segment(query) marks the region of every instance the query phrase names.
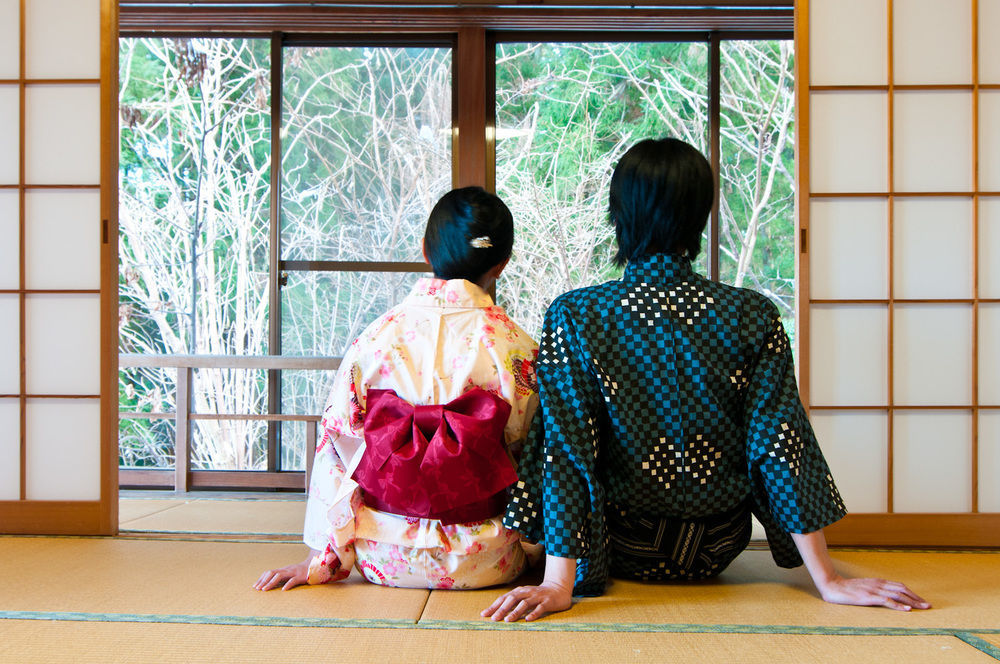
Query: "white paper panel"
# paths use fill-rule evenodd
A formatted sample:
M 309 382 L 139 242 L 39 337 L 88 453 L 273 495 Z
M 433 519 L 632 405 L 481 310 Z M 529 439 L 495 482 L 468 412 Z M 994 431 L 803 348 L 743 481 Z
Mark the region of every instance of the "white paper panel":
M 831 411 L 813 410 L 811 420 L 824 455 L 831 469 L 835 481 L 850 512 L 883 512 L 887 510 L 888 442 L 887 424 L 888 416 L 885 412 L 861 411 Z
M 978 467 L 979 479 L 979 511 L 984 512 L 1000 512 L 1000 450 L 1000 411 L 980 411 L 979 422 L 979 463 Z
M 0 394 L 20 394 L 20 313 L 19 296 L 15 294 L 0 294 Z
M 101 239 L 100 192 L 96 190 L 43 190 L 29 192 L 26 199 L 26 286 L 32 289 L 100 289 L 100 243 Z
M 1000 90 L 980 90 L 979 126 L 980 151 L 979 190 L 984 191 L 1000 192 Z M 1000 42 L 1000 25 L 998 25 L 995 39 Z
M 35 399 L 27 401 L 26 427 L 26 492 L 28 500 L 100 500 L 100 404 L 98 399 L 63 400 L 59 399 Z
M 880 192 L 888 189 L 887 134 L 887 94 L 880 92 L 815 92 L 810 95 L 811 105 L 810 138 L 810 187 L 812 192 Z
M 17 190 L 0 190 L 0 289 L 19 289 L 19 196 Z
M 885 0 L 812 0 L 809 5 L 810 85 L 883 85 L 887 83 L 887 9 Z
M 28 296 L 26 310 L 26 380 L 28 394 L 99 394 L 100 346 L 99 295 L 38 294 Z
M 885 299 L 888 295 L 888 205 L 886 199 L 813 199 L 810 204 L 809 239 L 810 283 L 811 297 L 817 299 Z
M 19 87 L 15 85 L 0 85 L 0 184 L 19 184 L 19 142 L 20 102 Z
M 815 305 L 811 308 L 810 381 L 811 406 L 830 406 L 883 405 L 887 403 L 888 365 L 888 308 L 880 305 Z
M 100 184 L 100 89 L 99 85 L 35 85 L 27 87 L 26 106 L 26 177 L 28 184 Z
M 961 91 L 905 91 L 896 93 L 894 112 L 894 160 L 895 190 L 899 192 L 954 191 L 971 192 L 973 188 L 972 169 L 973 159 L 972 94 Z
M 979 0 L 979 28 L 980 32 L 979 45 L 979 71 L 980 83 L 1000 84 L 1000 30 L 1000 0 Z
M 992 197 L 981 197 L 979 201 L 979 223 L 980 227 L 978 240 L 979 248 L 979 293 L 982 298 L 1000 298 L 1000 198 Z
M 894 76 L 896 84 L 972 84 L 972 27 L 971 0 L 893 0 L 893 20 Z
M 20 33 L 19 26 L 20 0 L 0 0 L 0 79 L 17 79 L 19 75 L 19 59 Z
M 973 204 L 971 198 L 898 198 L 895 203 L 893 239 L 894 263 L 894 297 L 904 299 L 969 298 L 973 296 Z
M 100 78 L 100 0 L 31 0 L 26 7 L 26 70 L 28 78 Z
M 972 420 L 970 412 L 913 411 L 897 411 L 894 420 L 894 450 L 893 469 L 894 491 L 894 512 L 968 512 L 971 508 L 971 430 Z
M 20 496 L 20 405 L 17 399 L 0 399 L 0 500 L 18 500 Z
M 896 306 L 894 325 L 894 401 L 896 405 L 971 405 L 972 395 L 972 306 L 963 304 L 914 304 Z
M 988 405 L 1000 406 L 1000 304 L 992 303 L 981 303 L 979 307 L 979 363 L 978 367 L 979 387 L 979 404 Z M 1000 483 L 1000 474 L 996 482 Z

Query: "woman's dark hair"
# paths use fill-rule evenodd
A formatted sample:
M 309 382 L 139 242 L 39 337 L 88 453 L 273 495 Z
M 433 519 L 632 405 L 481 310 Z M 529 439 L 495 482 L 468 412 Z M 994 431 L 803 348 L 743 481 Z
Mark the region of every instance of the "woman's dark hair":
M 658 140 L 648 139 L 636 144 L 625 153 L 617 165 L 611 179 L 609 201 L 609 219 L 615 229 L 618 251 L 613 260 L 619 265 L 656 253 L 686 253 L 692 260 L 700 251 L 701 240 L 714 199 L 714 180 L 710 164 L 700 152 L 685 142 L 670 137 Z
M 473 186 L 452 190 L 441 198 L 430 213 L 424 238 L 426 254 L 436 277 L 444 279 L 465 279 L 472 282 L 478 281 L 486 272 L 510 257 L 513 243 L 513 219 L 510 210 L 499 198 L 480 187 Z

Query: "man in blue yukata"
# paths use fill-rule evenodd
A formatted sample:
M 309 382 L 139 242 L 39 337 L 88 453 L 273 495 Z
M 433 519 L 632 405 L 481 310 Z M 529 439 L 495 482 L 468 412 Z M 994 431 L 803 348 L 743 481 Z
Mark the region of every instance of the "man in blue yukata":
M 495 620 L 533 620 L 571 607 L 572 597 L 603 594 L 608 576 L 642 580 L 702 579 L 717 576 L 748 546 L 753 514 L 764 527 L 775 563 L 785 568 L 805 564 L 822 598 L 831 603 L 883 606 L 898 610 L 925 609 L 931 605 L 901 583 L 869 578 L 845 578 L 835 571 L 822 530 L 847 513 L 797 393 L 791 348 L 776 306 L 760 293 L 711 281 L 691 270 L 715 196 L 711 167 L 703 155 L 685 142 L 669 139 L 640 141 L 623 156 L 612 176 L 608 206 L 619 249 L 615 260 L 626 267 L 622 279 L 565 293 L 554 301 L 546 314 L 537 365 L 541 401 L 503 523 L 545 546 L 545 576 L 539 586 L 520 586 L 500 596 L 482 615 Z

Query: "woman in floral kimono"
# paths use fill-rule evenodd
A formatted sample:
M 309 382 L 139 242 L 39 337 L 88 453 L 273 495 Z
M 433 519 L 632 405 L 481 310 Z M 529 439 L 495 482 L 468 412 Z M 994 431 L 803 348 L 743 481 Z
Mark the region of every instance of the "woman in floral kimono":
M 486 294 L 509 260 L 513 241 L 512 214 L 499 198 L 475 186 L 448 192 L 432 210 L 422 245 L 435 277 L 421 279 L 404 301 L 369 325 L 345 355 L 326 406 L 309 489 L 303 540 L 312 550 L 303 562 L 264 572 L 253 586 L 260 590 L 343 580 L 355 566 L 369 582 L 389 586 L 431 588 L 475 588 L 510 582 L 521 573 L 526 560 L 518 535 L 500 523 L 510 486 L 516 479 L 514 465 L 537 401 L 534 364 L 538 346 Z

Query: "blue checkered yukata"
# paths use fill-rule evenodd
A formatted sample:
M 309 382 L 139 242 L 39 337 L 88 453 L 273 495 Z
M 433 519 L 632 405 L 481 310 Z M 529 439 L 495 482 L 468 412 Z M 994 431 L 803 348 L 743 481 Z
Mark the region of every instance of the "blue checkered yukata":
M 798 396 L 789 342 L 775 305 L 759 293 L 714 282 L 695 274 L 686 257 L 658 254 L 629 263 L 621 280 L 572 291 L 557 298 L 546 314 L 537 368 L 541 400 L 504 523 L 545 546 L 546 554 L 578 559 L 575 595 L 602 594 L 608 574 L 641 579 L 691 579 L 715 576 L 744 549 L 749 539 L 751 511 L 763 523 L 775 563 L 786 568 L 802 564 L 789 533 L 811 533 L 840 519 L 846 512 Z

